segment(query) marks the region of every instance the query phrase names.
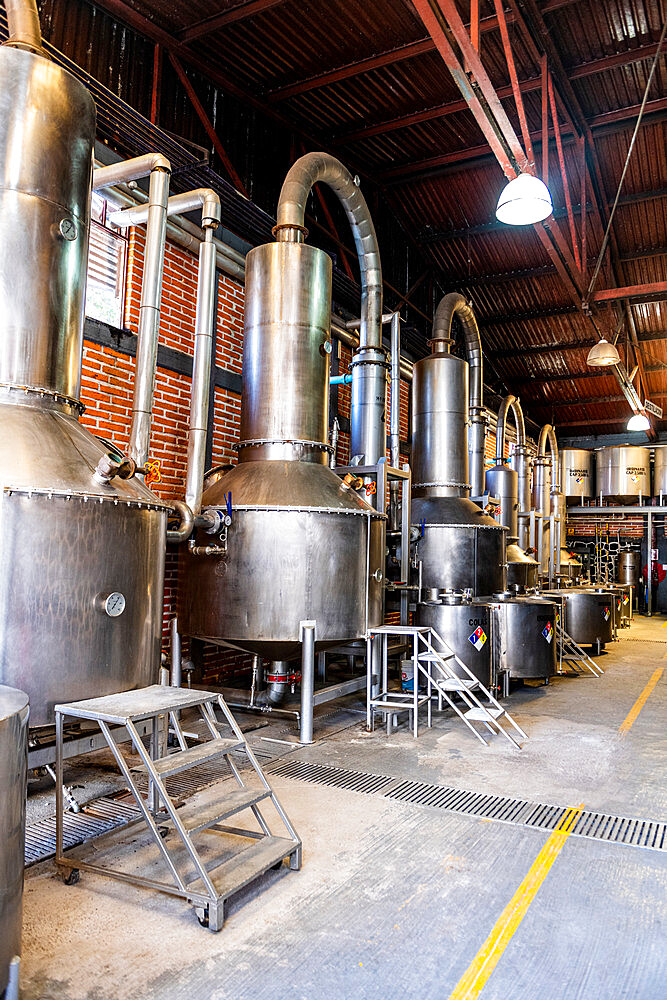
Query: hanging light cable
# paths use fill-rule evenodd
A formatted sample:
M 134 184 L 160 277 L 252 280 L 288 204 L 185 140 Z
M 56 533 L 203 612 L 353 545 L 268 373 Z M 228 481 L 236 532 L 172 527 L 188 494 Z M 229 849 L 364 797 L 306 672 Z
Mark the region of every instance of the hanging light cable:
M 622 173 L 603 239 L 596 264 L 586 295 L 584 305 L 587 306 L 590 302 L 610 236 L 611 228 L 630 160 L 641 123 L 656 68 L 667 29 L 667 18 L 664 23 L 651 68 L 637 119 L 626 157 Z

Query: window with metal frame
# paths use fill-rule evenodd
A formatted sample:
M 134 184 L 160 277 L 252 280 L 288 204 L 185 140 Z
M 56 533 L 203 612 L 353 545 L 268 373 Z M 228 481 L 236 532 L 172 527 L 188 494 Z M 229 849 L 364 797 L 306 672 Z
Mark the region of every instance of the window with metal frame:
M 91 221 L 86 291 L 86 316 L 109 324 L 119 328 L 123 326 L 127 270 L 127 236 L 113 229 L 106 223 L 107 205 L 106 201 L 94 192 L 91 207 Z

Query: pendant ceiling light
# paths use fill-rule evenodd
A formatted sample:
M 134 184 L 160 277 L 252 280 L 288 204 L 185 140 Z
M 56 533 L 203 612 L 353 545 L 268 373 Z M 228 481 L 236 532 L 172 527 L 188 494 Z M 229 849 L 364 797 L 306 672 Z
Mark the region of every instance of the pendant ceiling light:
M 511 225 L 528 225 L 542 221 L 553 213 L 553 205 L 549 189 L 539 178 L 527 173 L 521 173 L 507 184 L 500 195 L 496 210 L 496 217 L 500 222 Z
M 587 365 L 594 367 L 604 367 L 620 364 L 620 357 L 616 347 L 602 338 L 599 342 L 593 346 L 589 352 L 587 359 Z
M 640 412 L 632 415 L 627 424 L 627 431 L 648 431 L 651 425 L 649 420 L 645 413 Z

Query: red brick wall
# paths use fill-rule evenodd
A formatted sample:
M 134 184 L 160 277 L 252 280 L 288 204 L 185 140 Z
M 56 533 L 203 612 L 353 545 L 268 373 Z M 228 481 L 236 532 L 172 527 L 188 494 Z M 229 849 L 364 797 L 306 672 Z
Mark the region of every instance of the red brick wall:
M 85 342 L 82 369 L 82 401 L 87 409 L 81 421 L 95 434 L 112 439 L 124 451 L 129 443 L 135 360 L 116 351 Z M 161 482 L 152 487 L 163 498 L 184 496 L 191 379 L 158 367 L 156 378 L 152 425 L 150 458 L 160 461 Z M 192 355 L 194 347 L 195 297 L 197 277 L 197 259 L 174 245 L 168 244 L 165 257 L 159 343 Z M 217 365 L 234 372 L 241 373 L 244 288 L 226 276 L 219 276 L 216 345 Z M 238 439 L 240 416 L 240 398 L 227 390 L 216 388 L 213 436 L 213 465 L 236 461 L 233 446 Z M 132 230 L 129 239 L 125 326 L 137 333 L 144 255 L 144 229 Z M 165 643 L 169 621 L 175 610 L 177 559 L 176 547 L 169 547 L 167 554 L 163 619 Z M 206 663 L 223 666 L 238 659 L 237 654 L 214 650 L 206 655 Z

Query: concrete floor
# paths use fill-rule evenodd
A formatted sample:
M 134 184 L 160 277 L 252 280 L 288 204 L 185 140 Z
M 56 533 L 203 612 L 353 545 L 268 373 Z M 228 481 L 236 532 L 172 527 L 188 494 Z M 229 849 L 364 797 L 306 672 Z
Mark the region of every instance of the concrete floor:
M 548 833 L 314 783 L 277 777 L 271 780 L 305 845 L 303 870 L 271 872 L 232 900 L 224 930 L 216 935 L 199 927 L 193 912 L 183 901 L 84 873 L 77 886 L 65 887 L 48 862 L 29 870 L 26 878 L 22 983 L 24 1000 L 337 1000 L 341 998 L 448 998 L 548 839 Z M 300 760 L 565 806 L 579 805 L 613 814 L 667 821 L 665 714 L 667 678 L 662 677 L 627 735 L 617 731 L 656 668 L 667 667 L 667 618 L 640 619 L 599 659 L 606 675 L 556 679 L 547 687 L 527 687 L 514 693 L 507 706 L 529 737 L 520 753 L 498 737 L 485 749 L 452 716 L 441 718 L 415 742 L 403 726 L 388 738 L 382 729 L 367 735 L 361 703 L 353 698 L 315 725 L 318 742 L 308 748 L 269 742 L 296 738 L 291 722 L 279 721 L 250 735 L 253 743 Z M 663 1000 L 667 995 L 667 853 L 570 836 L 483 989 L 482 1000 Z M 102 852 L 128 867 L 151 868 L 143 840 L 124 834 Z M 33 816 L 43 811 L 44 791 L 29 804 Z M 96 795 L 106 783 L 99 769 L 94 774 Z M 197 793 L 203 802 L 216 794 L 216 786 Z

